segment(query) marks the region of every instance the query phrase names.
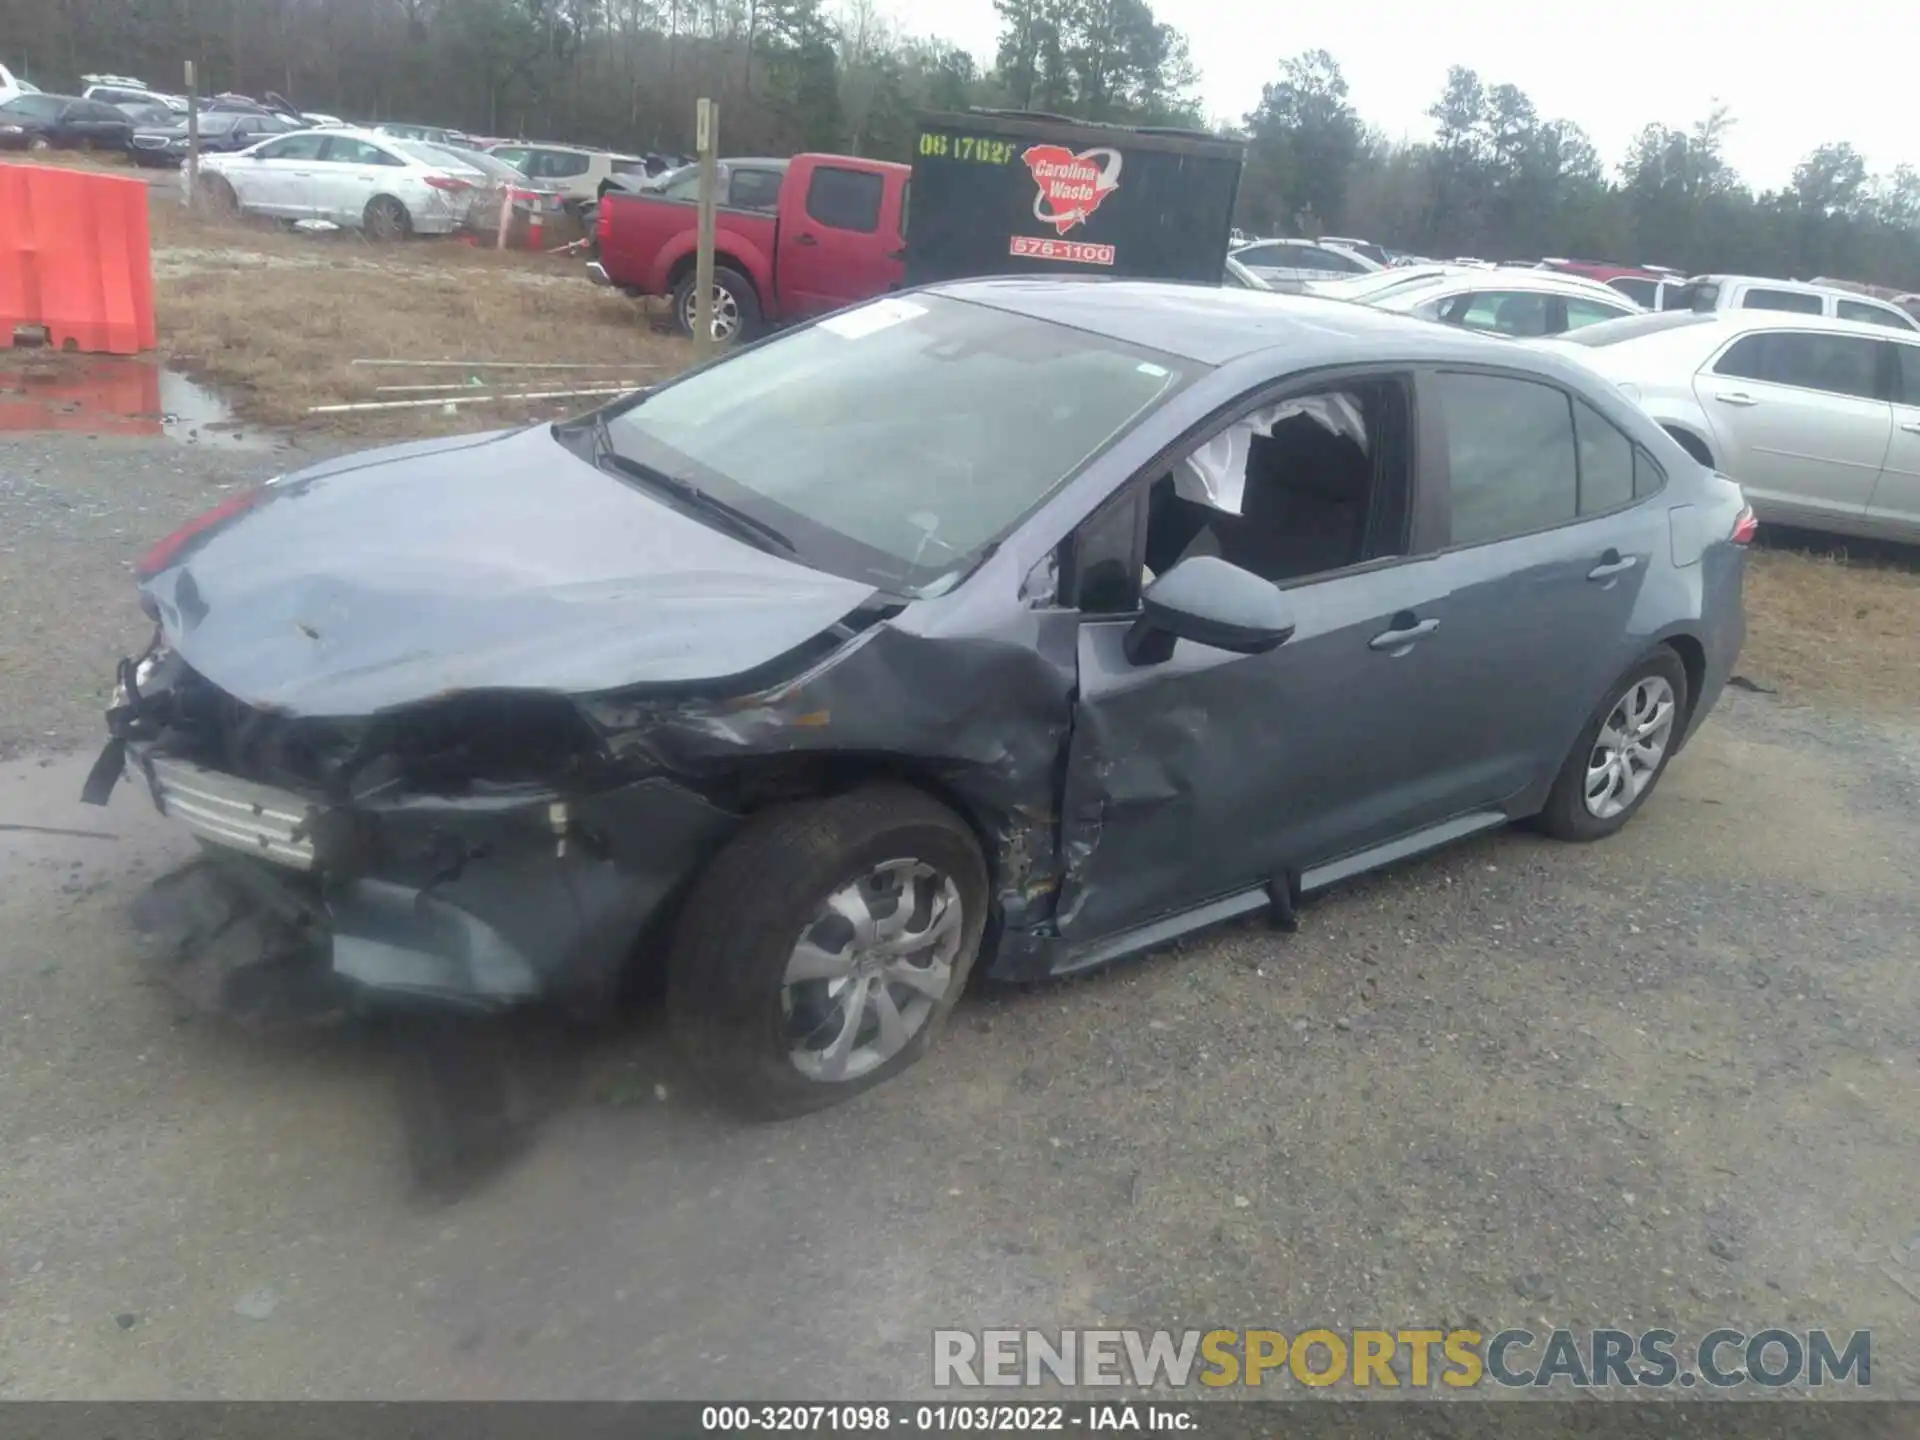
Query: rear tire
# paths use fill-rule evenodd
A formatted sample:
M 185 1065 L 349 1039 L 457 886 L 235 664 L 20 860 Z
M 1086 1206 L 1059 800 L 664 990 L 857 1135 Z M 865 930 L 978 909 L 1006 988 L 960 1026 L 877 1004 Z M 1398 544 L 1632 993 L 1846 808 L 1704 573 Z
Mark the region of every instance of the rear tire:
M 677 1044 L 689 1063 L 730 1106 L 756 1119 L 786 1118 L 825 1108 L 882 1083 L 915 1063 L 932 1044 L 967 982 L 980 946 L 988 895 L 987 870 L 971 830 L 954 812 L 911 786 L 880 783 L 831 798 L 771 808 L 752 819 L 699 877 L 680 915 L 668 963 L 668 1008 Z
M 1609 836 L 1625 825 L 1652 793 L 1683 735 L 1690 703 L 1686 670 L 1675 650 L 1663 644 L 1651 650 L 1617 682 L 1583 728 L 1561 769 L 1536 824 L 1547 835 L 1567 842 L 1588 842 Z
M 762 313 L 758 298 L 751 281 L 730 266 L 716 266 L 713 277 L 715 338 L 723 345 L 748 342 L 758 336 L 762 322 Z M 689 271 L 674 289 L 673 302 L 676 324 L 681 334 L 691 337 L 695 334 L 696 288 L 694 272 Z
M 412 230 L 411 219 L 404 203 L 391 196 L 381 195 L 370 200 L 363 215 L 364 231 L 371 240 L 386 242 L 405 240 Z

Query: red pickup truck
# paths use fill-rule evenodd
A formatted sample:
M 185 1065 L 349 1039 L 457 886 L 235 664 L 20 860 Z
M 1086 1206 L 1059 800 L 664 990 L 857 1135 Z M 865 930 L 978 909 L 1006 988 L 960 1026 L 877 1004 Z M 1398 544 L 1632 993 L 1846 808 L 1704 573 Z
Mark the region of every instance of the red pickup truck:
M 909 166 L 832 154 L 801 154 L 788 159 L 737 159 L 720 161 L 715 240 L 714 332 L 721 340 L 750 339 L 765 326 L 807 318 L 896 288 L 902 279 Z M 637 295 L 671 295 L 678 328 L 690 335 L 694 330 L 698 170 L 689 166 L 652 194 L 606 192 L 596 218 L 597 259 L 589 267 L 594 279 Z

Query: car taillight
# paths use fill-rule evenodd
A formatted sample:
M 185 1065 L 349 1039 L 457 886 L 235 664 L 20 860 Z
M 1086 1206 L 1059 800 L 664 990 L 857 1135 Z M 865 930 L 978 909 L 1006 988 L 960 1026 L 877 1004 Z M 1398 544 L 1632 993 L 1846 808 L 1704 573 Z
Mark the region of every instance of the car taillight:
M 611 234 L 611 212 L 604 198 L 599 207 L 596 217 L 596 235 L 602 242 Z
M 1730 536 L 1732 543 L 1743 546 L 1750 544 L 1757 534 L 1758 522 L 1751 505 L 1743 505 L 1735 520 Z
M 444 191 L 455 192 L 465 191 L 472 188 L 470 182 L 457 177 L 431 175 L 424 178 L 429 187 Z
M 152 546 L 134 565 L 135 580 L 144 582 L 172 565 L 193 540 L 258 503 L 267 496 L 270 487 L 260 486 L 233 496 L 212 509 L 193 519 Z

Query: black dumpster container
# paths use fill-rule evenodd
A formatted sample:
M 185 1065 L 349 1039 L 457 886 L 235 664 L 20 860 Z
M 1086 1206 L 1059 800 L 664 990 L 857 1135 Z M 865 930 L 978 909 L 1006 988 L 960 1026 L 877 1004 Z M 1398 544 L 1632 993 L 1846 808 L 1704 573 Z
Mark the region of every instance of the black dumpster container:
M 1014 273 L 1080 273 L 1221 283 L 1243 158 L 1241 143 L 1198 132 L 1099 125 L 1029 112 L 975 111 L 923 116 L 918 129 L 907 232 L 906 284 L 911 285 L 971 276 Z

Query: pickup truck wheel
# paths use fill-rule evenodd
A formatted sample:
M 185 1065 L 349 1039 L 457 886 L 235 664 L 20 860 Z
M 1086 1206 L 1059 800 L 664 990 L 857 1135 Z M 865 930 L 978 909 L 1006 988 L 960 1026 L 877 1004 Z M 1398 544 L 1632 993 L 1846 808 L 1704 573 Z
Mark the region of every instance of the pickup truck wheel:
M 779 806 L 755 817 L 700 875 L 681 913 L 668 962 L 668 1005 L 678 1049 L 732 1107 L 758 1119 L 785 1118 L 831 1106 L 899 1074 L 925 1054 L 964 988 L 981 943 L 988 893 L 987 871 L 971 830 L 953 811 L 911 786 L 879 783 L 823 800 Z
M 751 340 L 759 332 L 762 316 L 756 292 L 748 279 L 730 267 L 717 266 L 713 278 L 713 337 L 724 344 Z M 694 274 L 690 271 L 674 289 L 674 308 L 677 324 L 683 335 L 692 336 L 695 332 L 697 300 Z

